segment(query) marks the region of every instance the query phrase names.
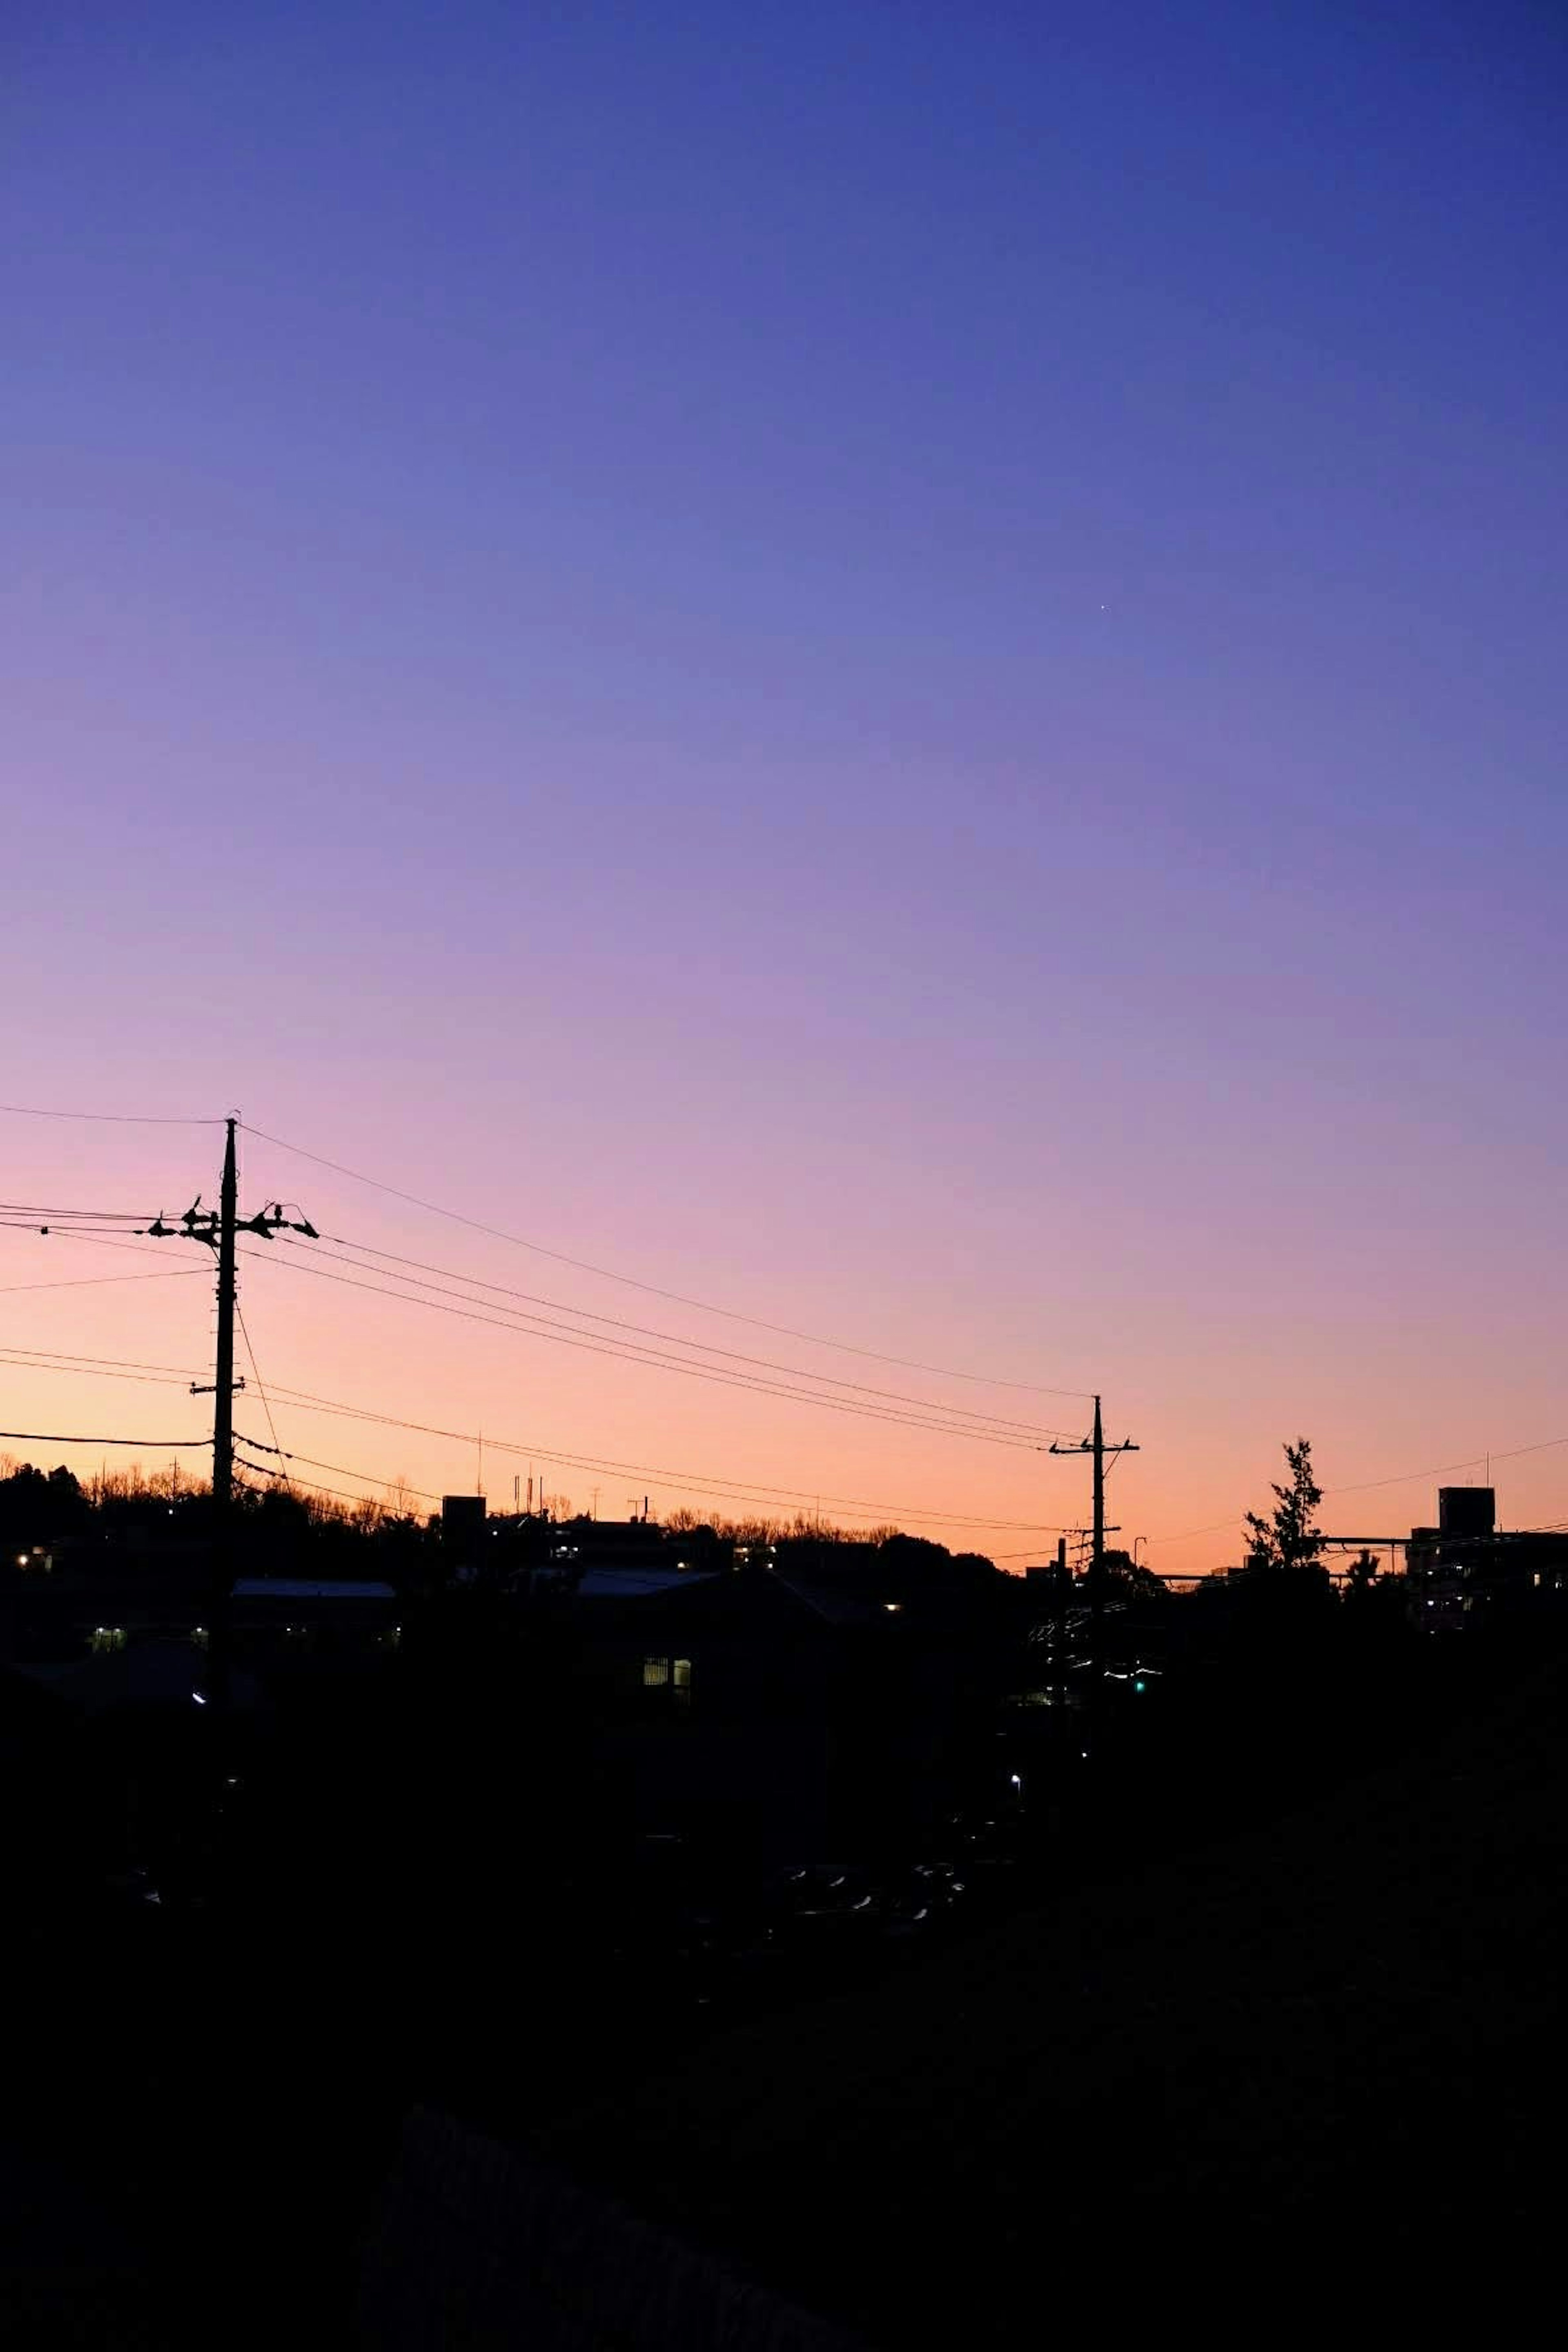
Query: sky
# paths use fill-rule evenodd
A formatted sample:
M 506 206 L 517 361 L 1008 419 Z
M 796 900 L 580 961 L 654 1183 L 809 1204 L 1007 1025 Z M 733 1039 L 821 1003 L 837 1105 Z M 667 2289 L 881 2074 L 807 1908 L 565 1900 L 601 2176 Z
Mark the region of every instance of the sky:
M 5 1101 L 95 1119 L 0 1115 L 0 1195 L 21 1203 L 173 1214 L 216 1188 L 221 1127 L 129 1124 L 241 1115 L 244 1202 L 283 1195 L 331 1240 L 244 1264 L 242 1302 L 262 1381 L 387 1417 L 363 1423 L 247 1394 L 241 1423 L 323 1485 L 511 1491 L 529 1474 L 603 1517 L 735 1494 L 906 1525 L 1021 1565 L 1089 1513 L 1085 1465 L 1040 1452 L 1103 1391 L 1110 1434 L 1137 1437 L 1110 1489 L 1112 1522 L 1170 1573 L 1222 1565 L 1296 1433 L 1312 1437 L 1331 1527 L 1382 1535 L 1432 1518 L 1437 1471 L 1495 1478 L 1506 1525 L 1568 1520 L 1563 1231 L 1568 344 L 1568 21 L 1540 5 L 78 5 L 14 0 L 0 24 L 0 501 Z M 0 1421 L 23 1435 L 196 1437 L 211 1358 L 211 1286 L 16 1222 L 0 1232 Z M 588 1313 L 790 1370 L 661 1346 L 683 1362 L 813 1391 L 787 1398 L 584 1348 Z M 468 1302 L 452 1313 L 324 1279 L 350 1245 L 416 1258 Z M 468 1319 L 524 1290 L 580 1336 Z M 8 1448 L 93 1469 L 91 1446 Z

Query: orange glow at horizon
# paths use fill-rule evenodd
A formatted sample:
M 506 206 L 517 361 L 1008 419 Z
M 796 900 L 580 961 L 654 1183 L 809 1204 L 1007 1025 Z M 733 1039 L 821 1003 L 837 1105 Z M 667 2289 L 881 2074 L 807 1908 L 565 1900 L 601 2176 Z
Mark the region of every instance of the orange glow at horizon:
M 240 1258 L 244 1396 L 236 1402 L 243 1455 L 258 1475 L 280 1444 L 301 1485 L 378 1499 L 403 1481 L 429 1507 L 485 1477 L 493 1509 L 545 1491 L 556 1507 L 624 1517 L 649 1496 L 655 1517 L 680 1505 L 720 1518 L 821 1517 L 850 1529 L 890 1523 L 1015 1569 L 1053 1556 L 1057 1533 L 1089 1519 L 1089 1464 L 1049 1455 L 1050 1442 L 1087 1429 L 1089 1401 L 963 1381 L 808 1345 L 567 1268 L 393 1200 L 246 1136 L 241 1211 L 275 1198 L 300 1203 L 321 1234 L 439 1269 L 436 1308 L 377 1292 L 409 1275 L 334 1246 L 245 1241 Z M 1227 1428 L 1211 1408 L 1215 1366 L 1200 1397 L 1175 1395 L 1107 1365 L 1106 1436 L 1140 1441 L 1111 1470 L 1107 1506 L 1113 1538 L 1169 1576 L 1213 1570 L 1238 1557 L 1241 1511 L 1266 1502 L 1282 1437 L 1307 1430 L 1328 1495 L 1321 1523 L 1336 1531 L 1395 1537 L 1431 1518 L 1438 1479 L 1482 1476 L 1486 1435 L 1404 1411 L 1400 1425 L 1347 1441 L 1335 1400 L 1235 1395 Z M 207 1406 L 188 1387 L 211 1377 L 212 1266 L 190 1243 L 1 1233 L 0 1425 L 19 1432 L 199 1441 L 175 1458 L 203 1478 Z M 27 1202 L 176 1213 L 195 1192 L 216 1195 L 215 1129 L 151 1139 L 140 1129 L 15 1135 L 8 1192 Z M 723 1302 L 764 1322 L 834 1331 L 859 1349 L 978 1370 L 987 1364 L 978 1317 L 913 1313 L 868 1267 L 864 1288 L 754 1273 Z M 1540 1448 L 1492 1463 L 1504 1521 L 1525 1526 L 1568 1515 L 1568 1449 Z M 535 1200 L 447 1196 L 460 1214 L 551 1232 Z M 719 1281 L 689 1249 L 673 1262 L 641 1260 L 659 1288 L 714 1297 Z M 5 1451 L 90 1476 L 100 1465 L 90 1444 L 8 1441 Z M 846 1412 L 726 1384 L 735 1378 L 798 1386 L 805 1374 L 827 1374 Z M 575 1340 L 494 1325 L 492 1309 L 573 1321 L 568 1308 L 602 1318 L 574 1324 Z M 973 1417 L 941 1435 L 867 1416 L 927 1409 Z M 640 1345 L 724 1375 L 722 1385 L 609 1352 Z M 989 1367 L 1019 1384 L 1065 1369 L 992 1349 Z M 585 1229 L 565 1236 L 567 1253 L 614 1261 L 613 1239 Z M 114 1452 L 112 1466 L 165 1470 L 168 1457 Z

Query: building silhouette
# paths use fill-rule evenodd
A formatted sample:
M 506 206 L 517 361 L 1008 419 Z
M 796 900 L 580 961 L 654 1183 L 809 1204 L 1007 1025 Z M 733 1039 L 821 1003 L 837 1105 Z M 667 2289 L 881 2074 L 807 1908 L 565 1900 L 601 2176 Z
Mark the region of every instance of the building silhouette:
M 1502 1531 L 1497 1526 L 1495 1489 L 1486 1486 L 1440 1488 L 1437 1527 L 1413 1528 L 1406 1549 L 1411 1609 L 1418 1622 L 1432 1632 L 1470 1630 L 1516 1620 L 1531 1610 L 1556 1606 L 1568 1591 L 1568 1529 Z

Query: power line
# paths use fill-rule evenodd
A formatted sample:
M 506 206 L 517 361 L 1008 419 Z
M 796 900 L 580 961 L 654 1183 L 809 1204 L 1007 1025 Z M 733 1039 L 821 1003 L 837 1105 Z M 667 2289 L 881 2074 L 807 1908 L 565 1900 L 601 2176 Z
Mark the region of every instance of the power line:
M 221 1118 L 180 1118 L 55 1109 L 24 1106 L 0 1104 L 0 1114 L 56 1120 L 166 1126 L 211 1126 L 223 1124 Z
M 96 1248 L 111 1247 L 132 1254 L 153 1255 L 161 1255 L 154 1244 L 125 1237 L 126 1228 L 119 1228 L 111 1236 L 97 1228 L 86 1229 L 71 1224 L 50 1231 L 47 1237 L 64 1243 L 82 1242 Z M 41 1230 L 36 1225 L 9 1225 L 8 1230 L 25 1231 L 36 1234 Z M 129 1232 L 139 1234 L 146 1229 L 142 1223 L 130 1227 Z
M 5 1340 L 0 1344 L 6 1355 L 12 1357 L 49 1359 L 83 1366 L 110 1367 L 117 1370 L 172 1375 L 183 1381 L 189 1378 L 189 1373 L 181 1368 L 146 1362 L 142 1360 L 105 1358 L 54 1349 L 27 1349 Z
M 110 1276 L 46 1280 L 42 1282 L 0 1286 L 0 1296 L 71 1287 L 100 1286 L 105 1284 L 184 1278 L 204 1273 L 201 1267 L 170 1268 L 162 1274 Z
M 316 1481 L 300 1478 L 290 1482 L 293 1486 L 304 1487 L 309 1493 L 329 1495 L 342 1500 L 362 1505 L 373 1498 Z M 249 1475 L 273 1477 L 276 1474 L 267 1471 L 255 1464 L 240 1463 L 236 1466 L 244 1469 Z M 257 1492 L 256 1488 L 242 1489 L 247 1492 Z
M 585 1455 L 535 1442 L 503 1440 L 487 1433 L 485 1443 L 498 1453 L 542 1461 L 568 1469 L 632 1475 L 679 1491 L 712 1490 L 715 1500 L 763 1502 L 769 1508 L 782 1503 L 826 1502 L 836 1507 L 873 1514 L 883 1513 L 977 1529 L 1047 1533 L 1061 1531 L 1048 1523 L 997 1521 L 920 1506 L 847 1497 L 816 1490 L 770 1487 L 761 1482 L 722 1478 L 717 1475 Z M 476 1444 L 476 1433 L 413 1421 L 274 1384 L 273 1395 L 290 1406 L 433 1437 L 466 1446 Z
M 836 1351 L 981 1385 L 1008 1388 L 1033 1393 L 1086 1398 L 1092 1392 L 992 1377 L 908 1359 L 784 1326 L 607 1269 L 536 1243 L 384 1182 L 247 1124 L 245 1131 L 261 1140 L 421 1210 L 580 1271 L 694 1309 Z
M 153 1453 L 195 1448 L 205 1448 L 210 1441 L 205 1438 L 173 1440 L 43 1433 L 11 1432 L 0 1430 L 0 1440 L 21 1443 L 105 1446 L 139 1446 Z
M 58 1222 L 82 1219 L 121 1225 L 132 1225 L 148 1220 L 142 1213 L 110 1210 L 68 1208 L 39 1203 L 16 1203 L 0 1202 L 0 1217 L 45 1217 Z
M 1205 1527 L 1172 1534 L 1157 1535 L 1149 1538 L 1151 1544 L 1181 1542 L 1211 1533 L 1239 1529 L 1242 1522 L 1239 1515 L 1235 1515 L 1222 1522 L 1212 1523 Z
M 994 1553 L 990 1556 L 998 1560 L 1021 1559 L 1038 1561 L 1039 1547 L 1032 1546 L 1022 1549 Z M 1043 1531 L 1061 1534 L 1081 1539 L 1087 1537 L 1088 1530 L 1079 1528 L 1063 1528 Z M 1042 1566 L 1055 1563 L 1040 1562 Z
M 120 1232 L 137 1230 L 133 1228 L 116 1228 L 89 1224 L 36 1223 L 24 1224 L 17 1221 L 0 1218 L 0 1232 L 30 1234 L 68 1244 L 74 1242 L 100 1243 Z
M 1325 1489 L 1325 1494 L 1341 1494 L 1365 1491 L 1374 1487 L 1417 1481 L 1447 1475 L 1457 1470 L 1473 1468 L 1478 1462 L 1508 1460 L 1530 1454 L 1568 1444 L 1568 1435 L 1514 1448 L 1479 1453 L 1460 1462 L 1455 1462 L 1422 1472 Z
M 274 1479 L 280 1476 L 290 1488 L 301 1487 L 313 1494 L 324 1494 L 361 1506 L 379 1499 L 317 1480 L 295 1476 L 289 1471 L 275 1471 L 265 1465 L 239 1458 L 236 1465 L 252 1475 Z M 313 1463 L 310 1466 L 335 1469 L 341 1475 L 361 1479 L 366 1484 L 386 1484 L 371 1475 L 340 1465 Z M 261 1445 L 259 1442 L 236 1435 L 237 1447 L 265 1453 L 284 1451 Z M 407 1491 L 428 1501 L 440 1499 L 429 1491 L 408 1486 Z M 284 1459 L 310 1462 L 310 1457 L 284 1455 Z
M 274 1447 L 278 1452 L 282 1453 L 270 1402 L 260 1374 L 253 1345 L 250 1341 L 242 1309 L 237 1296 L 236 1302 L 236 1315 L 252 1374 L 271 1433 Z
M 365 1484 L 384 1486 L 389 1483 L 378 1474 L 362 1472 L 350 1465 L 343 1465 L 302 1454 L 280 1446 L 268 1447 L 247 1438 L 237 1438 L 237 1443 L 254 1451 L 278 1453 L 288 1463 L 301 1462 L 310 1467 L 325 1469 L 339 1475 L 347 1475 L 363 1480 Z M 835 1509 L 850 1509 L 858 1515 L 874 1515 L 877 1511 L 892 1507 L 886 1506 L 848 1505 L 839 1501 L 834 1501 Z M 430 1501 L 442 1499 L 433 1491 L 422 1489 L 404 1481 L 409 1492 Z M 1009 1523 L 977 1521 L 961 1523 L 978 1531 Z M 545 1454 L 538 1449 L 534 1449 L 537 1458 L 547 1460 L 561 1458 Z M 742 1495 L 734 1499 L 742 1502 L 757 1499 Z M 502 1446 L 497 1449 L 503 1452 L 517 1450 Z M 923 1514 L 928 1519 L 941 1515 Z M 584 1467 L 601 1466 L 584 1464 Z M 637 1475 L 650 1475 L 638 1471 Z
M 824 1384 L 925 1412 L 984 1423 L 1018 1434 L 1035 1437 L 1066 1433 L 1038 1425 L 893 1391 L 694 1340 L 530 1293 L 331 1235 L 321 1237 L 335 1249 L 360 1254 L 331 1262 L 352 1265 L 363 1273 L 381 1273 L 382 1267 L 363 1263 L 365 1257 L 386 1259 L 398 1265 L 419 1267 L 424 1275 L 443 1275 L 468 1287 L 548 1307 L 584 1320 L 785 1376 Z M 468 1293 L 408 1274 L 386 1276 L 421 1289 L 440 1289 L 444 1295 L 467 1298 Z M 290 1245 L 312 1256 L 331 1256 L 331 1251 L 296 1241 Z M 531 1316 L 527 1319 L 546 1328 L 567 1328 Z
M 748 1393 L 791 1399 L 857 1417 L 869 1418 L 931 1433 L 962 1437 L 1013 1450 L 1043 1451 L 1026 1439 L 886 1410 L 675 1360 L 650 1349 L 636 1354 L 588 1337 L 567 1338 L 549 1330 L 533 1328 L 539 1318 L 502 1320 L 499 1315 L 454 1306 L 316 1267 L 252 1251 L 244 1254 L 250 1263 L 292 1265 L 292 1270 L 437 1312 L 526 1336 L 544 1337 L 558 1344 L 741 1390 Z
M 0 1350 L 0 1363 L 32 1372 L 49 1372 L 83 1377 L 106 1378 L 132 1381 L 138 1384 L 175 1386 L 190 1390 L 185 1377 L 173 1378 L 149 1372 L 116 1370 L 73 1362 L 24 1360 L 9 1351 Z
M 871 1515 L 892 1514 L 976 1530 L 1059 1531 L 1048 1523 L 1002 1521 L 927 1507 L 825 1495 L 818 1489 L 773 1488 L 758 1482 L 567 1453 L 534 1443 L 486 1438 L 498 1451 L 573 1468 L 645 1477 L 676 1491 L 714 1490 L 714 1499 L 774 1506 L 824 1499 L 838 1508 Z M 477 1443 L 477 1434 L 404 1419 L 286 1387 L 264 1388 L 237 1301 L 241 1330 L 277 1451 L 290 1459 L 311 1460 L 281 1446 L 270 1401 L 272 1396 L 298 1410 L 310 1410 L 430 1436 L 467 1446 Z M 191 1376 L 179 1368 L 128 1360 L 69 1354 L 66 1351 L 0 1348 L 0 1361 L 26 1359 L 17 1368 L 67 1372 L 88 1369 L 150 1382 L 184 1385 Z M 378 1474 L 348 1472 L 374 1483 Z
M 362 1472 L 349 1465 L 342 1465 L 298 1454 L 279 1444 L 268 1447 L 243 1436 L 237 1436 L 237 1444 L 254 1452 L 274 1453 L 288 1463 L 301 1462 L 310 1467 L 324 1469 L 339 1475 L 347 1475 L 360 1480 L 366 1484 L 385 1486 L 393 1483 L 376 1474 Z M 428 1501 L 438 1501 L 443 1498 L 433 1490 L 421 1489 L 404 1480 L 404 1484 L 408 1492 Z
M 1208 1577 L 1221 1572 L 1205 1570 L 1187 1571 L 1160 1571 L 1140 1568 L 1140 1572 L 1152 1575 L 1160 1581 L 1168 1583 L 1206 1580 Z M 1016 1559 L 1037 1560 L 1037 1549 L 1024 1550 L 994 1553 L 989 1556 L 997 1561 Z M 1052 1565 L 1041 1561 L 1039 1565 Z
M 1402 1484 L 1417 1483 L 1473 1467 L 1484 1460 L 1494 1462 L 1508 1460 L 1568 1444 L 1568 1434 L 1510 1449 L 1494 1450 L 1412 1473 L 1332 1486 L 1322 1491 L 1326 1496 L 1364 1492 Z M 1150 1538 L 1151 1543 L 1174 1543 L 1221 1531 L 1239 1528 L 1242 1523 L 1239 1515 L 1203 1528 Z

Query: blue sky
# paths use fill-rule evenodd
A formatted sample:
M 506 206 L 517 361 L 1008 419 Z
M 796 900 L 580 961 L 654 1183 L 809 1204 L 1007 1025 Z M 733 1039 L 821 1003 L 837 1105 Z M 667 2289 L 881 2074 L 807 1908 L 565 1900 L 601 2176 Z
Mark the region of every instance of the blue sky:
M 1359 1436 L 1397 1393 L 1392 1444 L 1533 1411 L 1560 1318 L 1564 527 L 1564 22 L 1535 7 L 322 6 L 15 11 L 5 41 L 5 635 L 12 958 L 39 1003 L 16 1044 L 19 1087 L 261 1107 L 353 1160 L 361 1143 L 466 1199 L 521 1186 L 532 1227 L 748 1300 L 817 1285 L 828 1328 L 935 1336 L 938 1355 L 1127 1385 L 1169 1423 L 1163 1487 L 1192 1444 L 1173 1367 L 1237 1406 Z M 1435 1289 L 1500 1322 L 1497 1342 L 1435 1372 L 1424 1332 Z M 638 1182 L 605 1164 L 608 1125 L 638 1133 Z M 1322 1306 L 1324 1332 L 1288 1334 L 1292 1279 Z M 1370 1391 L 1347 1373 L 1342 1332 L 1364 1311 Z M 131 1062 L 107 1008 L 130 997 L 148 1056 Z M 1243 1474 L 1225 1447 L 1198 1454 L 1205 1492 Z M 544 1101 L 556 1157 L 529 1148 Z

